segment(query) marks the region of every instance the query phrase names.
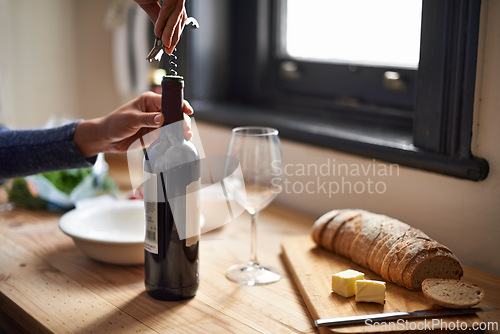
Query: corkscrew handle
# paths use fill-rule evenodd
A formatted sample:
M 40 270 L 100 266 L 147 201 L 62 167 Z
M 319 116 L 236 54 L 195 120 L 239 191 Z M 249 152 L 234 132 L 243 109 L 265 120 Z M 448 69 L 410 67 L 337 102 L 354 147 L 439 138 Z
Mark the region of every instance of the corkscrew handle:
M 160 37 L 156 37 L 154 43 L 154 45 L 150 52 L 148 54 L 146 58 L 147 60 L 151 62 L 154 60 L 160 61 L 163 53 L 163 44 Z

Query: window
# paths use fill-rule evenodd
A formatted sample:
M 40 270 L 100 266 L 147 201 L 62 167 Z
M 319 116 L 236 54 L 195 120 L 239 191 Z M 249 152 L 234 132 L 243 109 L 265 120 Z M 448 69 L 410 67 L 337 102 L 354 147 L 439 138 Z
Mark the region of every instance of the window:
M 296 59 L 307 59 L 322 62 L 361 65 L 370 65 L 402 67 L 414 69 L 418 67 L 420 40 L 420 33 L 422 0 L 374 0 L 309 0 L 305 6 L 302 0 L 281 0 L 277 12 L 277 20 L 281 20 L 278 33 L 278 45 L 280 54 Z M 304 18 L 313 18 L 305 25 Z
M 180 73 L 186 77 L 186 95 L 195 106 L 198 118 L 230 126 L 259 124 L 277 127 L 284 137 L 382 160 L 472 180 L 483 180 L 488 172 L 488 162 L 472 155 L 470 151 L 480 6 L 480 0 L 430 0 L 386 1 L 394 9 L 399 6 L 400 14 L 376 13 L 373 4 L 379 1 L 289 0 L 189 0 L 188 12 L 199 20 L 202 29 L 184 34 L 178 49 Z M 341 44 L 343 37 L 324 32 L 329 26 L 348 29 L 349 22 L 340 20 L 342 8 L 332 9 L 336 16 L 313 16 L 307 26 L 311 29 L 303 47 L 292 27 L 297 4 L 315 7 L 322 3 L 330 6 L 357 5 L 346 10 L 365 20 L 373 17 L 398 31 L 388 43 L 374 38 L 385 33 L 379 32 L 370 37 L 370 46 L 365 40 L 360 52 L 347 54 L 345 50 L 317 51 L 333 40 Z M 401 44 L 401 38 L 409 43 L 401 50 L 388 51 L 391 45 Z M 367 29 L 365 24 L 360 34 L 366 37 Z M 335 24 L 324 21 L 330 18 L 336 17 Z M 400 53 L 392 58 L 382 54 L 386 51 L 393 55 Z
M 277 23 L 275 52 L 277 89 L 300 94 L 306 93 L 313 96 L 336 101 L 340 104 L 347 103 L 366 104 L 398 108 L 402 111 L 412 111 L 414 102 L 416 73 L 419 57 L 421 10 L 422 0 L 380 0 L 376 1 L 362 0 L 316 0 L 308 1 L 306 7 L 303 1 L 295 0 L 282 0 L 277 2 L 273 21 Z

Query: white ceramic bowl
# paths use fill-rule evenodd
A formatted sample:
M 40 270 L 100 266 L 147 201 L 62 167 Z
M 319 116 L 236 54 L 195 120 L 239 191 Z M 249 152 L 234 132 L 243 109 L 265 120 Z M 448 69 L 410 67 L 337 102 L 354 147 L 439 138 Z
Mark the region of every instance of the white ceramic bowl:
M 91 258 L 102 262 L 125 265 L 142 264 L 144 260 L 144 206 L 142 201 L 136 200 L 117 201 L 105 202 L 101 205 L 87 206 L 69 211 L 62 216 L 59 222 L 60 229 L 72 238 L 77 246 L 82 252 Z

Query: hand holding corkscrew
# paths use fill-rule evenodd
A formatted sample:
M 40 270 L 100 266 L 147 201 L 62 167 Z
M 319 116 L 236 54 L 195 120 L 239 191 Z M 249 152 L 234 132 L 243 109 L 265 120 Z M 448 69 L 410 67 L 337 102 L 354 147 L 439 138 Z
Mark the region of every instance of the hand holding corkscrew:
M 185 5 L 186 0 L 135 0 L 136 3 L 147 13 L 154 25 L 154 34 L 161 38 L 164 46 L 164 51 L 168 54 L 172 53 L 174 48 L 179 40 L 188 17 Z
M 147 56 L 146 59 L 151 62 L 154 60 L 160 61 L 165 49 L 162 41 L 160 37 L 156 37 L 153 47 Z M 199 24 L 197 20 L 193 17 L 189 17 L 186 19 L 185 26 L 187 27 L 196 29 L 199 28 Z M 175 68 L 177 68 L 177 64 L 174 61 L 178 58 L 173 53 L 169 55 L 172 59 L 168 62 L 171 66 L 170 71 L 173 75 L 177 75 Z M 176 50 L 174 47 L 174 51 Z

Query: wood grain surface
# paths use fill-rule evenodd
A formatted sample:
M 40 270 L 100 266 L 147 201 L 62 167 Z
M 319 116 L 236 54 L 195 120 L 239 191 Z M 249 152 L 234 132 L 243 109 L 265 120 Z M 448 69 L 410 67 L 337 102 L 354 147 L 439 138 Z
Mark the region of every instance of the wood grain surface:
M 385 306 L 373 303 L 356 303 L 354 297 L 345 298 L 331 292 L 331 278 L 332 274 L 348 269 L 354 269 L 365 273 L 365 279 L 384 280 L 369 270 L 353 263 L 349 260 L 316 246 L 309 235 L 289 237 L 283 241 L 282 246 L 285 261 L 295 280 L 311 314 L 314 319 L 359 315 L 376 313 L 402 311 L 410 311 L 437 308 L 427 301 L 421 292 L 415 292 L 391 283 L 387 283 L 386 298 Z M 398 323 L 374 325 L 357 325 L 331 328 L 321 327 L 321 333 L 371 333 L 404 332 L 419 328 L 427 330 L 452 329 L 458 321 L 463 328 L 472 328 L 474 323 L 489 319 L 498 321 L 498 311 L 481 314 L 482 319 L 475 315 L 469 316 L 440 318 L 433 323 L 430 319 L 424 320 L 410 320 Z M 500 282 L 500 278 L 489 276 L 489 281 L 469 274 L 466 267 L 466 274 L 465 278 L 482 285 L 486 290 L 498 295 L 496 287 Z M 498 309 L 498 298 L 495 303 L 491 298 L 489 301 L 483 301 L 479 306 L 492 306 Z
M 250 287 L 238 285 L 225 279 L 225 271 L 230 265 L 247 261 L 250 250 L 250 217 L 245 214 L 233 222 L 202 236 L 200 247 L 200 289 L 193 299 L 180 302 L 165 302 L 152 299 L 144 291 L 144 266 L 117 266 L 94 261 L 86 257 L 58 227 L 59 213 L 18 209 L 5 205 L 5 194 L 0 189 L 0 334 L 3 328 L 7 333 L 261 333 L 317 333 L 311 316 L 318 317 L 311 305 L 311 297 L 335 301 L 329 290 L 331 272 L 336 266 L 324 269 L 322 262 L 315 262 L 314 268 L 304 261 L 310 255 L 318 256 L 321 252 L 310 253 L 312 246 L 308 234 L 316 217 L 272 204 L 261 213 L 258 228 L 259 261 L 282 269 L 283 278 L 275 284 Z M 482 286 L 487 293 L 481 306 L 494 306 L 498 311 L 480 314 L 482 321 L 500 321 L 500 277 L 466 267 L 464 278 Z M 124 192 L 130 187 L 127 167 L 122 158 L 106 155 L 111 174 Z M 335 314 L 330 313 L 331 303 L 325 305 L 322 315 L 335 316 L 358 309 L 352 300 L 341 300 L 344 306 Z M 314 296 L 304 290 L 304 279 L 319 280 L 324 287 L 318 286 Z M 423 301 L 418 297 L 411 303 L 390 301 L 385 307 L 400 305 L 418 307 Z M 377 305 L 364 305 L 364 312 L 381 311 Z M 332 266 L 330 253 L 327 262 Z M 397 290 L 389 286 L 389 292 Z
M 143 266 L 120 266 L 96 262 L 88 258 L 76 247 L 71 239 L 60 231 L 58 225 L 59 214 L 18 209 L 0 211 L 0 328 L 4 327 L 10 333 L 102 333 L 260 333 L 314 333 L 316 330 L 294 283 L 288 276 L 280 255 L 280 242 L 282 238 L 309 230 L 313 217 L 272 205 L 262 212 L 259 227 L 259 255 L 261 261 L 281 268 L 284 276 L 278 283 L 264 286 L 241 286 L 226 279 L 225 270 L 233 264 L 248 261 L 250 245 L 250 217 L 244 214 L 234 222 L 203 236 L 200 245 L 200 273 L 201 283 L 197 295 L 192 299 L 180 302 L 165 302 L 152 299 L 145 293 Z

